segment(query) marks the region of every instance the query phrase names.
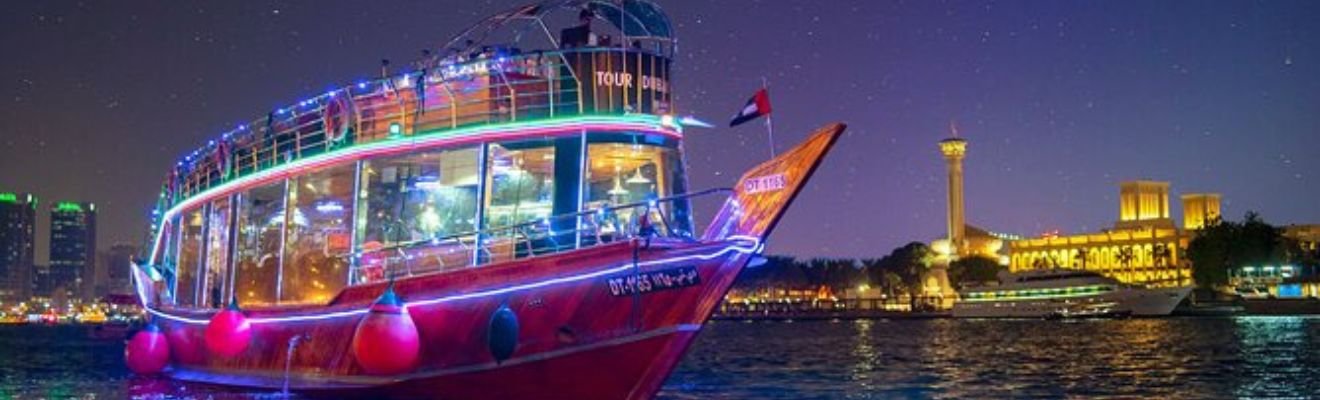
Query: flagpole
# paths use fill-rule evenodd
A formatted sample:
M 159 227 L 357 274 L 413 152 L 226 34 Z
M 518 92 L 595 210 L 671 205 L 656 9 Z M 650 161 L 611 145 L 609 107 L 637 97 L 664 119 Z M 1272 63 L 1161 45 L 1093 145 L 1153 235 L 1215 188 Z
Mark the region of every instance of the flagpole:
M 766 114 L 765 123 L 767 129 L 770 152 L 771 157 L 776 157 L 776 152 L 773 134 L 773 129 L 772 114 Z M 767 78 L 763 76 L 762 78 L 763 90 L 768 89 L 768 82 Z

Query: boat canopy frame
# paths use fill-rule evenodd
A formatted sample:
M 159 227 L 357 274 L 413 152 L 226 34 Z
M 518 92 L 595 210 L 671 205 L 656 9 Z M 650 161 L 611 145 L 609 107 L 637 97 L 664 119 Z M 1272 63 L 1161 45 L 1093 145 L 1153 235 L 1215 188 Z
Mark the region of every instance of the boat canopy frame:
M 659 6 L 648 0 L 548 0 L 511 8 L 487 18 L 465 29 L 444 44 L 443 48 L 450 54 L 465 54 L 485 47 L 518 44 L 529 36 L 536 36 L 535 31 L 544 34 L 549 44 L 556 49 L 561 45 L 550 28 L 554 19 L 565 19 L 562 15 L 585 11 L 590 12 L 592 18 L 607 21 L 621 37 L 620 43 L 626 45 L 631 40 L 656 44 L 658 53 L 673 59 L 677 52 L 677 40 L 669 17 Z M 439 62 L 447 54 L 436 54 L 431 62 Z M 501 36 L 508 36 L 510 43 L 499 42 Z

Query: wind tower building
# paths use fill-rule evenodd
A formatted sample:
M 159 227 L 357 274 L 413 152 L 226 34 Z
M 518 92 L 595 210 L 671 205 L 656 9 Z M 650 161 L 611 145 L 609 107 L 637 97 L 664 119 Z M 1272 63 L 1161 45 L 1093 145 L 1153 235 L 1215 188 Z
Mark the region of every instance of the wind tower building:
M 1189 194 L 1183 194 L 1181 198 L 1183 205 L 1184 229 L 1188 231 L 1194 231 L 1202 228 L 1211 222 L 1221 217 L 1221 198 L 1219 194 L 1213 193 L 1191 193 Z
M 1219 194 L 1183 194 L 1184 229 L 1180 229 L 1170 215 L 1169 182 L 1148 180 L 1133 180 L 1119 183 L 1119 215 L 1112 228 L 1096 232 L 1067 235 L 1052 234 L 1009 242 L 1010 270 L 1014 272 L 1039 269 L 1066 268 L 1094 271 L 1127 283 L 1157 287 L 1183 286 L 1191 283 L 1190 262 L 1185 259 L 1185 251 L 1195 231 L 1219 214 Z

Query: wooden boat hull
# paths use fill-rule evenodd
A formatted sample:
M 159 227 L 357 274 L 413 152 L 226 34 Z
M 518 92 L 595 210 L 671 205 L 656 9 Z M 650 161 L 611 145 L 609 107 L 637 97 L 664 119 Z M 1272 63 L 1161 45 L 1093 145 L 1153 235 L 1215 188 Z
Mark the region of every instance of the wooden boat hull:
M 840 123 L 817 130 L 805 143 L 747 172 L 701 239 L 636 238 L 563 252 L 400 279 L 394 286 L 416 328 L 420 341 L 420 361 L 410 372 L 384 376 L 368 374 L 355 360 L 351 348 L 355 330 L 372 303 L 387 289 L 384 282 L 348 287 L 327 305 L 244 310 L 253 335 L 243 352 L 228 358 L 208 353 L 203 334 L 214 310 L 192 310 L 147 306 L 169 341 L 172 365 L 165 373 L 177 379 L 201 383 L 292 391 L 334 397 L 572 399 L 608 398 L 615 399 L 649 398 L 654 395 L 744 266 L 763 249 L 763 242 L 844 128 Z M 508 359 L 497 359 L 490 343 L 492 315 L 506 306 L 518 320 L 516 347 Z M 152 298 L 147 278 L 135 271 L 140 297 Z
M 646 244 L 631 241 L 520 262 L 399 281 L 395 290 L 410 303 L 407 311 L 417 326 L 422 345 L 420 366 L 411 374 L 386 377 L 367 376 L 351 358 L 349 349 L 360 314 L 314 320 L 255 324 L 249 349 L 230 360 L 207 354 L 202 337 L 206 325 L 185 321 L 162 321 L 175 363 L 168 374 L 185 381 L 279 389 L 285 385 L 285 362 L 289 363 L 288 385 L 293 391 L 365 389 L 420 396 L 415 388 L 465 387 L 474 381 L 499 380 L 501 376 L 522 376 L 520 371 L 543 369 L 581 377 L 619 374 L 615 389 L 605 390 L 594 377 L 591 388 L 599 398 L 629 398 L 649 396 L 660 384 L 758 244 L 747 240 L 701 245 Z M 518 347 L 510 359 L 497 363 L 487 344 L 488 324 L 492 313 L 501 306 L 509 306 L 520 322 Z M 344 294 L 361 308 L 384 289 L 380 285 L 352 289 Z M 628 289 L 634 249 L 638 252 L 639 274 L 651 277 L 646 289 Z M 563 393 L 578 393 L 571 386 L 580 379 L 552 379 L 537 387 L 548 389 L 564 384 Z M 561 278 L 559 282 L 507 292 L 500 291 L 526 281 L 533 285 Z M 497 386 L 489 390 L 513 390 L 500 398 L 518 398 L 515 387 Z M 427 389 L 431 393 L 462 396 L 460 391 Z M 490 279 L 504 274 L 518 275 L 517 280 Z M 335 312 L 320 310 L 301 316 L 312 317 Z M 539 390 L 527 393 L 543 399 L 546 393 Z M 251 318 L 258 319 L 267 314 L 252 310 Z M 673 280 L 681 275 L 692 276 L 681 283 Z M 455 299 L 427 304 L 426 300 Z M 671 280 L 663 289 L 657 282 Z

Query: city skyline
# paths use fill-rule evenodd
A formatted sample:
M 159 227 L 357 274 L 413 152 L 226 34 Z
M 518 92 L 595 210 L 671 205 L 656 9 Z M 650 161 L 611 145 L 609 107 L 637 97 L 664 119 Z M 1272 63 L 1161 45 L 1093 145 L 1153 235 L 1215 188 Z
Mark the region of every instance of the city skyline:
M 1114 221 L 1117 182 L 1136 179 L 1171 181 L 1171 193 L 1221 192 L 1225 217 L 1235 219 L 1254 209 L 1276 224 L 1318 222 L 1320 213 L 1308 200 L 1320 194 L 1316 175 L 1319 116 L 1304 111 L 1320 97 L 1315 28 L 1305 22 L 1318 6 L 1307 3 L 1124 3 L 1125 7 L 1087 4 L 867 4 L 816 8 L 812 3 L 779 3 L 780 7 L 751 7 L 731 2 L 670 7 L 682 34 L 674 81 L 679 111 L 718 124 L 734 112 L 765 76 L 769 79 L 778 143 L 793 143 L 819 124 L 840 118 L 852 127 L 830 163 L 786 217 L 768 251 L 811 256 L 877 255 L 911 240 L 923 241 L 944 236 L 944 168 L 932 144 L 947 135 L 951 119 L 969 141 L 966 165 L 967 222 L 1019 234 L 1092 231 Z M 424 48 L 435 48 L 474 18 L 506 8 L 506 4 L 464 4 L 459 12 L 421 2 L 393 3 L 367 8 L 345 2 L 304 5 L 275 3 L 136 5 L 22 4 L 4 17 L 3 49 L 26 56 L 5 62 L 0 129 L 0 192 L 32 192 L 42 199 L 96 202 L 101 210 L 99 249 L 118 243 L 141 244 L 157 190 L 169 165 L 237 123 L 358 78 L 376 75 L 380 58 L 390 58 L 401 69 Z M 688 129 L 686 148 L 692 188 L 732 185 L 735 173 L 767 156 L 764 130 L 756 123 L 733 129 Z M 37 263 L 47 262 L 48 218 L 40 212 Z M 711 209 L 698 209 L 699 224 L 711 217 Z

